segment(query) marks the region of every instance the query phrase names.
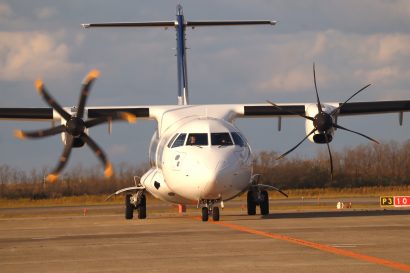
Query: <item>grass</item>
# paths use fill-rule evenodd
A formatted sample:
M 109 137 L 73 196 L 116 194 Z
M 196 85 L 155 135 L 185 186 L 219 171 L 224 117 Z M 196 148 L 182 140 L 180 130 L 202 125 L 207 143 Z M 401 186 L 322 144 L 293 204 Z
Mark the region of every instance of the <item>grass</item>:
M 304 189 L 293 189 L 284 191 L 289 195 L 289 198 L 316 198 L 324 199 L 329 198 L 364 197 L 368 197 L 410 195 L 410 186 L 389 186 L 387 187 L 372 187 L 350 188 L 346 188 Z M 124 200 L 123 196 L 113 196 L 110 200 L 106 201 L 107 195 L 84 195 L 82 196 L 75 196 L 50 199 L 33 200 L 28 198 L 16 199 L 8 199 L 0 198 L 0 208 L 11 208 L 34 207 L 70 206 L 81 206 L 104 205 L 123 204 Z M 270 199 L 283 199 L 287 198 L 276 192 L 270 192 Z M 148 195 L 149 203 L 162 202 Z M 239 200 L 246 200 L 246 195 L 242 195 Z
M 33 200 L 28 198 L 12 199 L 8 199 L 0 198 L 0 208 L 8 208 L 31 207 L 40 207 L 63 206 L 73 206 L 96 205 L 102 205 L 119 204 L 123 202 L 122 196 L 113 196 L 110 200 L 106 201 L 107 196 L 103 195 L 84 195 L 80 196 L 75 196 L 56 198 L 45 199 Z
M 397 186 L 375 187 L 346 188 L 330 188 L 308 189 L 293 189 L 285 191 L 290 197 L 301 198 L 301 197 L 310 198 L 327 198 L 340 197 L 361 197 L 365 196 L 368 197 L 391 196 L 398 196 L 402 195 L 406 196 L 410 195 L 410 185 L 405 185 L 403 186 Z M 273 195 L 272 198 L 276 198 Z M 281 196 L 280 194 L 277 196 Z

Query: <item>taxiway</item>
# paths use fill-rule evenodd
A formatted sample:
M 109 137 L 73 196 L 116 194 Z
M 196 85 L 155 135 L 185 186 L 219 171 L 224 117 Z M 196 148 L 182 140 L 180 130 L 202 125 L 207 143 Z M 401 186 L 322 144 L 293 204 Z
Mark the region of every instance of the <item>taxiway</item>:
M 78 208 L 78 215 L 64 214 L 64 210 L 69 210 L 73 208 L 58 208 L 42 209 L 41 213 L 23 214 L 13 217 L 3 216 L 0 220 L 0 272 L 7 272 L 344 272 L 410 272 L 410 210 L 371 210 L 280 212 L 276 211 L 267 217 L 245 215 L 245 212 L 227 210 L 222 212 L 220 222 L 200 222 L 197 210 L 189 210 L 185 215 L 178 215 L 174 209 L 151 213 L 146 220 L 124 220 L 121 207 L 106 206 L 107 211 L 96 213 L 92 207 L 85 217 Z

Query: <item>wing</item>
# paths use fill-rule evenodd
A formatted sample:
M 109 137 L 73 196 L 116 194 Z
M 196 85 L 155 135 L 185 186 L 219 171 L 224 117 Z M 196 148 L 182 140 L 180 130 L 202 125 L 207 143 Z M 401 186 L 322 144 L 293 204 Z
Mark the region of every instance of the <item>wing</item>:
M 147 118 L 145 119 L 153 118 L 150 114 L 150 108 L 149 106 L 145 107 L 133 106 L 127 106 L 121 107 L 116 106 L 112 107 L 90 107 L 86 109 L 88 118 L 98 118 L 106 116 L 109 116 L 116 113 L 120 113 L 123 112 L 132 114 L 138 118 Z
M 296 117 L 302 115 L 306 115 L 306 107 L 315 103 L 313 103 L 277 104 L 280 108 L 275 107 L 269 104 L 260 104 L 238 105 L 235 108 L 236 115 L 235 118 L 246 118 L 269 117 Z M 360 115 L 394 113 L 410 112 L 410 100 L 398 100 L 396 101 L 382 101 L 360 102 L 345 103 L 338 113 L 339 116 Z M 324 105 L 330 105 L 336 108 L 344 104 L 341 102 L 337 102 L 335 103 L 321 103 Z
M 16 120 L 37 121 L 41 121 L 52 120 L 53 118 L 53 109 L 51 108 L 0 108 L 0 119 L 11 120 Z
M 410 100 L 405 100 L 401 101 L 386 101 L 364 102 L 358 102 L 346 103 L 340 110 L 339 115 L 355 115 L 372 114 L 391 113 L 395 113 L 406 112 L 410 111 Z
M 34 121 L 60 120 L 61 119 L 60 115 L 51 108 L 0 108 L 0 119 L 7 120 Z M 132 114 L 138 118 L 145 118 L 147 119 L 154 118 L 150 116 L 150 107 L 128 106 L 114 106 L 110 107 L 86 107 L 85 111 L 88 118 L 98 118 L 112 115 L 116 113 L 128 113 Z M 70 113 L 74 113 L 72 108 L 68 107 L 64 107 L 65 110 Z
M 185 106 L 173 105 L 151 106 L 114 106 L 92 107 L 86 107 L 85 112 L 88 118 L 97 118 L 107 116 L 114 113 L 124 112 L 133 114 L 138 118 L 159 120 L 164 113 L 181 110 L 187 112 L 198 115 L 204 114 L 226 119 L 231 121 L 236 118 L 252 118 L 275 117 L 296 117 L 306 114 L 306 107 L 316 103 L 278 103 L 279 108 L 275 107 L 268 103 L 260 104 L 226 104 L 204 105 L 189 105 Z M 410 112 L 410 100 L 401 100 L 399 101 L 384 101 L 358 102 L 346 103 L 340 110 L 338 115 L 342 116 L 393 113 Z M 12 120 L 33 121 L 60 120 L 61 116 L 50 108 L 0 108 L 0 119 Z M 336 103 L 322 103 L 324 104 L 331 105 L 336 108 L 343 104 L 337 101 Z M 63 107 L 70 112 L 71 108 Z

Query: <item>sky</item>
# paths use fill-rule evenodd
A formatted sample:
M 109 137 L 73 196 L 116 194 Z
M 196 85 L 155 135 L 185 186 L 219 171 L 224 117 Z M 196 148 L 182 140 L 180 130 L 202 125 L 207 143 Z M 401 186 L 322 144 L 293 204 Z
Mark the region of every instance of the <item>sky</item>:
M 183 5 L 186 20 L 277 20 L 277 26 L 218 27 L 187 29 L 189 101 L 193 104 L 248 103 L 264 103 L 267 99 L 279 103 L 315 102 L 312 67 L 315 61 L 318 87 L 322 102 L 341 102 L 368 83 L 373 84 L 352 101 L 410 100 L 410 2 L 405 0 L 311 1 L 279 1 L 257 0 L 251 1 L 217 0 L 169 1 L 162 0 L 138 1 L 70 0 L 6 1 L 0 0 L 0 107 L 47 107 L 34 88 L 34 80 L 41 78 L 54 97 L 64 106 L 73 106 L 77 104 L 82 78 L 93 68 L 99 69 L 102 74 L 94 85 L 88 101 L 88 106 L 175 104 L 177 100 L 177 72 L 175 52 L 175 30 L 158 28 L 120 29 L 83 29 L 80 24 L 97 22 L 174 20 L 178 2 Z M 0 121 L 0 163 L 24 170 L 54 166 L 64 147 L 58 136 L 39 140 L 20 141 L 13 136 L 13 129 L 33 130 L 50 127 L 50 122 L 34 122 Z M 135 124 L 114 123 L 112 135 L 108 134 L 107 125 L 90 130 L 90 134 L 103 148 L 113 163 L 141 164 L 147 161 L 149 143 L 156 126 L 155 121 L 140 121 Z M 284 153 L 305 136 L 305 121 L 298 118 L 282 119 L 282 132 L 277 132 L 277 119 L 240 119 L 235 122 L 248 139 L 254 151 L 271 150 Z M 404 114 L 404 125 L 400 127 L 397 114 L 347 117 L 339 118 L 340 125 L 366 134 L 381 141 L 406 141 L 410 132 L 410 114 Z M 347 147 L 369 143 L 365 138 L 345 132 L 337 131 L 331 144 L 332 151 L 342 151 Z M 93 166 L 99 163 L 89 149 L 74 149 L 67 169 L 80 165 Z M 294 152 L 292 156 L 311 157 L 326 151 L 326 146 L 306 142 Z

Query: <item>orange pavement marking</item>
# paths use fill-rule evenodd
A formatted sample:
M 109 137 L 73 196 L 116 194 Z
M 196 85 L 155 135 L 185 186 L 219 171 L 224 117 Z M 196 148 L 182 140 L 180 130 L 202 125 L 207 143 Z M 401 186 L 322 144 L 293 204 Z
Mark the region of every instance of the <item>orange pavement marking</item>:
M 218 222 L 212 221 L 212 223 L 230 228 L 236 230 L 256 235 L 267 237 L 284 241 L 299 245 L 308 247 L 343 256 L 349 257 L 354 259 L 368 262 L 377 264 L 396 269 L 401 270 L 405 272 L 410 272 L 410 265 L 384 259 L 366 255 L 326 245 L 300 239 L 291 237 L 284 235 L 266 232 L 234 224 L 222 222 Z

